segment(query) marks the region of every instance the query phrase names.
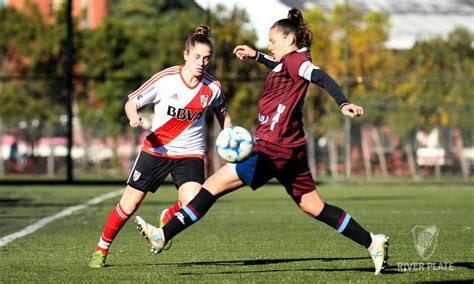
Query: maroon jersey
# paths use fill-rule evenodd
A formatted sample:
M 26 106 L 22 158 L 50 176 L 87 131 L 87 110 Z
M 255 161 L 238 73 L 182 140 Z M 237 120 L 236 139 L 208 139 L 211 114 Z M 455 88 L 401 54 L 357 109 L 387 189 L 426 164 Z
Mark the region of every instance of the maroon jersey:
M 281 60 L 279 64 L 274 67 L 267 77 L 264 90 L 259 100 L 258 107 L 258 122 L 255 134 L 257 138 L 285 147 L 296 147 L 306 144 L 305 137 L 303 128 L 302 115 L 304 99 L 310 81 L 299 75 L 304 73 L 310 62 L 310 56 L 309 52 L 305 47 L 296 51 L 286 54 Z

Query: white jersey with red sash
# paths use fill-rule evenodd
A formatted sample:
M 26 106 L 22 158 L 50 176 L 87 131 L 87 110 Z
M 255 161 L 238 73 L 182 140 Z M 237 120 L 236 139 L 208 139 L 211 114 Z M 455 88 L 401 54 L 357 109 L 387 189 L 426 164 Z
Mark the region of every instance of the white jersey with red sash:
M 205 112 L 209 106 L 215 106 L 217 115 L 224 115 L 226 110 L 223 92 L 220 83 L 206 71 L 199 82 L 193 86 L 189 86 L 183 79 L 181 73 L 182 66 L 175 66 L 166 69 L 156 74 L 135 91 L 129 95 L 129 100 L 133 100 L 139 109 L 148 104 L 154 104 L 154 116 L 151 129 L 143 144 L 142 150 L 153 155 L 171 158 L 203 157 L 205 150 L 204 128 Z

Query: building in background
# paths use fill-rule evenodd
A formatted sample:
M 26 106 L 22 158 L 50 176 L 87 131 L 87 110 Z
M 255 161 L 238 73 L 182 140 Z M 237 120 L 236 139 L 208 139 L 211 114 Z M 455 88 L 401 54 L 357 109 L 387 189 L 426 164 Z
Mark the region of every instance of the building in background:
M 72 0 L 72 5 L 73 9 L 72 13 L 74 17 L 81 18 L 80 27 L 82 28 L 95 29 L 100 25 L 104 18 L 108 16 L 109 10 L 109 0 Z M 45 19 L 49 21 L 54 21 L 54 13 L 64 5 L 67 0 L 3 0 L 2 5 L 5 5 L 14 7 L 18 10 L 27 13 L 32 11 L 36 7 Z

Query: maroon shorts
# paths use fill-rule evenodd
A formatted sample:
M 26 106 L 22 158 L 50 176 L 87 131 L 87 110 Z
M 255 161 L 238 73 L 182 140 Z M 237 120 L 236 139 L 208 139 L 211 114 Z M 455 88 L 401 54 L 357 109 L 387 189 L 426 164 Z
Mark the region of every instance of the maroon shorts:
M 288 194 L 294 197 L 298 197 L 304 194 L 315 190 L 315 184 L 309 169 L 307 159 L 305 145 L 293 148 L 286 148 L 261 140 L 256 142 L 252 156 L 240 163 L 236 164 L 235 168 L 237 173 L 242 180 L 254 190 L 260 187 L 274 177 L 285 187 Z

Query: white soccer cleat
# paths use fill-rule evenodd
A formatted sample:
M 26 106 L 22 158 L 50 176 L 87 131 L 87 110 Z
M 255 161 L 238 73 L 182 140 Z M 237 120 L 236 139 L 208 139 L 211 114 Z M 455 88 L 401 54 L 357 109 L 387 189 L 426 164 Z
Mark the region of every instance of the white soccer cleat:
M 152 225 L 147 223 L 144 219 L 139 216 L 135 216 L 135 223 L 137 224 L 137 228 L 144 237 L 148 240 L 150 247 L 150 251 L 156 254 L 161 252 L 166 244 L 166 242 L 164 236 L 163 230 Z
M 375 269 L 375 275 L 378 275 L 384 269 L 387 264 L 388 254 L 388 245 L 389 237 L 383 234 L 379 234 L 375 235 L 373 233 L 369 233 L 372 239 L 372 243 L 368 249 L 374 263 Z

